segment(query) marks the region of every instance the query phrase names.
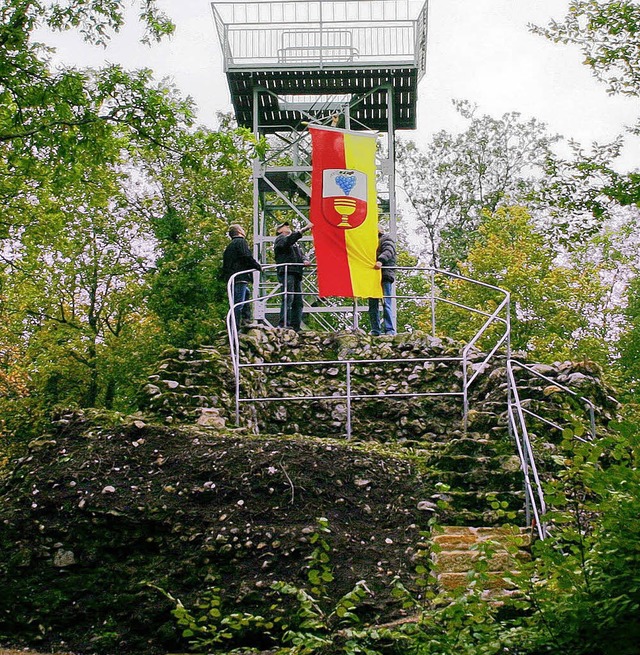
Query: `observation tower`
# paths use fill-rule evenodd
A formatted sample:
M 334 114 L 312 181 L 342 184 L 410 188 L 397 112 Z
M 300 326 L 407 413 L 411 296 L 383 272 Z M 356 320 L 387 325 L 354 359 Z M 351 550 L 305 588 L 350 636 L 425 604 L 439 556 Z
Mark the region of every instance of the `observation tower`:
M 427 39 L 428 0 L 289 0 L 285 1 L 212 2 L 212 9 L 223 54 L 225 71 L 237 122 L 268 142 L 267 153 L 253 164 L 254 207 L 253 218 L 254 255 L 262 264 L 273 262 L 272 245 L 276 224 L 286 220 L 297 226 L 308 222 L 311 168 L 311 147 L 307 125 L 312 124 L 378 132 L 377 181 L 379 218 L 395 238 L 396 228 L 394 137 L 396 130 L 416 128 L 417 86 L 425 71 Z M 352 299 L 318 299 L 315 275 L 306 274 L 304 290 L 305 313 L 321 329 L 335 328 L 322 314 L 342 315 L 344 325 L 358 322 L 358 313 L 366 307 Z M 254 299 L 265 298 L 254 303 L 255 318 L 273 323 L 279 307 L 278 297 L 270 299 L 270 290 L 277 288 L 275 276 L 264 275 L 254 287 Z M 303 244 L 310 251 L 311 243 Z

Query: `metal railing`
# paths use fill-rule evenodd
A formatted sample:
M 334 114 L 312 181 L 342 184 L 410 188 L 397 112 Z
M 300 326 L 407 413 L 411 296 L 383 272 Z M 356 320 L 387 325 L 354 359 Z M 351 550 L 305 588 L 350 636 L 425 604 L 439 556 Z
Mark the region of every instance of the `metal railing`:
M 525 522 L 537 531 L 539 538 L 544 539 L 547 535 L 547 527 L 543 518 L 546 513 L 546 503 L 535 460 L 523 409 L 520 401 L 518 389 L 513 371 L 512 361 L 508 358 L 507 363 L 508 389 L 509 396 L 508 403 L 508 423 L 510 432 L 515 442 L 524 478 L 525 504 Z
M 512 358 L 510 362 L 512 368 L 516 367 L 526 371 L 531 376 L 547 382 L 573 398 L 579 403 L 583 405 L 589 419 L 589 427 L 590 439 L 585 439 L 578 435 L 573 435 L 575 439 L 583 442 L 596 440 L 595 406 L 591 401 L 577 393 L 568 387 L 549 377 L 537 371 L 532 367 Z M 522 406 L 522 412 L 527 415 L 540 421 L 550 427 L 562 432 L 564 427 Z
M 430 318 L 431 335 L 436 336 L 437 326 L 437 304 L 442 303 L 484 318 L 484 322 L 462 350 L 460 356 L 443 358 L 411 358 L 374 360 L 366 359 L 343 359 L 302 362 L 247 362 L 241 360 L 239 336 L 239 327 L 236 323 L 233 290 L 234 278 L 244 273 L 238 273 L 229 280 L 228 289 L 230 308 L 227 319 L 236 390 L 236 421 L 240 422 L 240 406 L 244 403 L 269 402 L 288 400 L 322 400 L 345 401 L 347 406 L 346 427 L 346 437 L 351 438 L 351 423 L 352 401 L 365 398 L 401 398 L 427 396 L 452 396 L 461 398 L 463 418 L 466 426 L 469 407 L 469 390 L 490 360 L 501 347 L 509 348 L 510 325 L 509 312 L 509 293 L 497 287 L 446 271 L 424 267 L 393 267 L 397 275 L 402 276 L 403 272 L 413 276 L 420 273 L 427 281 L 428 293 L 394 293 L 393 298 L 399 305 L 410 302 L 422 308 Z M 377 394 L 359 393 L 353 386 L 353 367 L 375 363 L 381 365 L 391 365 L 399 361 L 405 364 L 446 361 L 455 363 L 462 368 L 462 383 L 459 391 L 416 393 L 412 391 L 390 394 Z M 267 397 L 243 396 L 241 392 L 241 379 L 243 371 L 250 369 L 268 369 L 272 367 L 307 366 L 331 365 L 345 368 L 345 386 L 343 392 L 329 397 L 311 395 Z M 492 304 L 496 307 L 491 311 L 465 305 L 443 295 L 436 282 L 436 277 L 453 280 L 488 290 L 498 295 L 499 301 Z M 254 306 L 254 313 L 265 326 L 274 326 L 274 321 L 269 321 L 268 316 L 279 315 L 281 302 L 285 295 L 296 295 L 281 285 L 272 285 L 268 289 L 256 283 L 257 293 L 247 302 Z M 351 329 L 359 329 L 359 315 L 367 310 L 366 305 L 359 305 L 355 299 L 351 304 L 333 305 L 321 308 L 320 314 L 333 315 L 339 327 L 347 327 L 345 317 L 351 316 Z M 494 339 L 484 360 L 475 366 L 476 370 L 470 374 L 471 361 L 474 349 L 482 338 Z M 277 269 L 277 265 L 265 265 L 261 277 L 266 277 Z M 309 296 L 309 289 L 303 289 L 298 295 Z M 490 329 L 498 327 L 498 335 L 490 335 Z M 254 273 L 255 277 L 258 283 L 258 274 Z M 288 267 L 297 266 L 289 263 Z
M 383 0 L 288 0 L 284 1 L 236 2 L 212 2 L 212 9 L 223 52 L 225 70 L 257 65 L 291 68 L 307 65 L 361 65 L 394 64 L 417 67 L 420 78 L 424 73 L 426 50 L 427 18 L 427 2 L 419 3 L 414 0 L 395 0 L 391 2 Z
M 485 319 L 463 347 L 458 357 L 410 357 L 377 359 L 363 358 L 323 359 L 303 361 L 253 362 L 242 360 L 238 326 L 235 320 L 233 290 L 235 275 L 228 282 L 229 309 L 227 322 L 235 384 L 235 422 L 240 422 L 242 404 L 290 401 L 344 401 L 346 405 L 346 437 L 352 437 L 353 402 L 362 399 L 412 398 L 445 396 L 461 398 L 463 423 L 467 430 L 469 410 L 469 390 L 502 349 L 506 360 L 508 431 L 515 444 L 523 475 L 526 524 L 535 529 L 539 538 L 543 539 L 549 534 L 545 518 L 547 508 L 526 418 L 537 420 L 551 428 L 562 432 L 564 427 L 523 406 L 514 369 L 518 368 L 532 377 L 545 381 L 584 406 L 589 420 L 589 440 L 596 439 L 595 407 L 592 402 L 561 383 L 512 358 L 510 350 L 510 294 L 503 289 L 443 270 L 423 267 L 394 267 L 395 273 L 409 277 L 419 275 L 427 282 L 428 292 L 420 294 L 393 294 L 397 303 L 412 302 L 429 318 L 430 332 L 436 337 L 438 304 L 442 303 Z M 424 364 L 428 362 L 453 364 L 461 367 L 461 387 L 459 391 L 367 393 L 358 390 L 354 385 L 354 375 L 360 367 L 373 365 Z M 316 367 L 321 366 L 343 367 L 345 374 L 343 393 L 310 395 L 242 396 L 242 373 L 251 369 L 271 370 L 292 367 Z M 492 302 L 496 308 L 490 311 L 468 306 L 442 293 L 436 278 L 472 285 L 496 293 L 501 300 Z M 283 296 L 292 291 L 279 285 L 267 290 L 259 285 L 259 273 L 253 272 L 258 292 L 247 302 L 263 308 L 258 312 L 265 326 L 269 326 L 267 305 L 274 303 L 271 314 L 278 312 Z M 358 329 L 358 314 L 367 310 L 355 300 L 351 306 L 328 306 L 327 312 L 333 312 L 341 327 L 347 326 L 351 315 L 350 329 Z M 263 266 L 262 277 L 276 271 L 276 265 Z M 481 341 L 486 353 L 482 361 L 477 361 L 478 347 Z M 308 287 L 301 292 L 303 296 L 311 295 Z M 332 324 L 324 323 L 327 331 L 332 329 Z M 586 441 L 581 436 L 574 436 L 581 441 Z
M 539 421 L 545 425 L 562 433 L 564 428 L 557 423 L 525 407 L 521 399 L 514 369 L 519 368 L 527 372 L 530 376 L 547 382 L 555 387 L 558 391 L 568 395 L 584 406 L 589 419 L 589 440 L 574 434 L 573 438 L 582 442 L 596 440 L 595 404 L 557 381 L 514 359 L 508 358 L 507 363 L 508 387 L 508 412 L 510 433 L 516 444 L 524 479 L 525 495 L 525 522 L 537 531 L 539 538 L 544 539 L 548 534 L 549 527 L 544 520 L 546 505 L 532 446 L 526 419 L 527 416 Z

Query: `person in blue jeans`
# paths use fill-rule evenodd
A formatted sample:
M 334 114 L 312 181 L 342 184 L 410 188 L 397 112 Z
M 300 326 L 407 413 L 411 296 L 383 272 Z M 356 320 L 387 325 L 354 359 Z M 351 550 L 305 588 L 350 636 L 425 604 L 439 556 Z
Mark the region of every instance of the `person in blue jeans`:
M 282 301 L 278 327 L 288 327 L 298 332 L 301 328 L 303 309 L 302 285 L 303 269 L 309 262 L 303 250 L 298 242 L 311 225 L 309 224 L 293 232 L 289 223 L 285 222 L 277 226 L 274 247 L 275 260 L 278 265 L 277 270 L 278 280 L 282 289 Z
M 223 254 L 223 264 L 222 271 L 224 279 L 228 281 L 233 274 L 243 271 L 248 271 L 235 277 L 233 287 L 233 299 L 235 320 L 237 327 L 251 322 L 252 317 L 249 285 L 252 280 L 252 270 L 262 270 L 261 265 L 253 257 L 246 239 L 246 234 L 243 227 L 235 223 L 229 227 L 228 234 L 231 239 Z
M 396 249 L 394 241 L 390 235 L 379 229 L 378 236 L 379 240 L 374 268 L 382 269 L 383 313 L 383 322 L 381 330 L 379 307 L 381 299 L 369 297 L 368 310 L 372 335 L 378 336 L 382 333 L 389 335 L 395 335 L 396 331 L 393 320 L 392 307 L 392 289 L 395 278 L 395 273 L 393 268 L 396 264 Z

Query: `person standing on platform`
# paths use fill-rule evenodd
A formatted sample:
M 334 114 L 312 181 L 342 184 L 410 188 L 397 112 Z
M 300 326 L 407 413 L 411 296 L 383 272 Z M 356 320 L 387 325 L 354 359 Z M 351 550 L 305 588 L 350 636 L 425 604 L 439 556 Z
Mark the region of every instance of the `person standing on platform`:
M 293 232 L 288 222 L 282 222 L 276 229 L 276 238 L 274 244 L 275 261 L 278 265 L 277 270 L 278 280 L 282 288 L 282 301 L 278 327 L 289 327 L 297 332 L 301 329 L 303 310 L 302 283 L 303 273 L 303 267 L 310 264 L 302 248 L 298 242 L 306 231 L 310 229 L 311 223 Z
M 260 263 L 256 261 L 251 252 L 247 241 L 244 228 L 238 224 L 234 224 L 229 227 L 228 234 L 231 239 L 223 254 L 223 265 L 222 270 L 224 279 L 228 281 L 234 273 L 246 272 L 235 277 L 233 284 L 233 301 L 236 327 L 250 323 L 252 319 L 249 284 L 252 280 L 252 270 L 262 271 Z
M 396 264 L 396 249 L 394 239 L 379 228 L 378 235 L 378 246 L 376 254 L 376 261 L 374 267 L 378 270 L 382 269 L 383 313 L 383 322 L 381 328 L 379 308 L 380 298 L 369 298 L 368 305 L 368 310 L 372 335 L 378 336 L 382 333 L 395 336 L 396 332 L 393 319 L 392 306 L 392 287 L 395 280 L 395 273 L 393 268 Z

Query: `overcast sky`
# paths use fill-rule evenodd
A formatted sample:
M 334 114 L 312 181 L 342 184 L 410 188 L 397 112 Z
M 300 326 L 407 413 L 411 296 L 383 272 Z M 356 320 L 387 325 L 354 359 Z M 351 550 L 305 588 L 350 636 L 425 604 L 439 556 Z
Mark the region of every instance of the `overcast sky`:
M 452 99 L 465 99 L 477 104 L 480 112 L 499 117 L 505 112 L 518 111 L 526 118 L 535 117 L 547 123 L 551 131 L 580 141 L 583 145 L 611 140 L 640 114 L 638 99 L 607 95 L 604 85 L 596 81 L 588 68 L 581 64 L 581 54 L 576 47 L 555 44 L 528 31 L 528 23 L 546 24 L 550 18 L 562 19 L 570 0 L 430 0 L 427 72 L 419 86 L 418 129 L 411 136 L 425 146 L 431 133 L 441 129 L 456 131 L 464 126 L 450 103 Z M 199 108 L 199 122 L 214 128 L 216 111 L 231 111 L 230 95 L 222 68 L 222 56 L 209 2 L 205 0 L 159 0 L 159 4 L 176 23 L 176 35 L 161 44 L 150 47 L 138 45 L 139 28 L 131 23 L 106 49 L 85 46 L 72 32 L 45 39 L 57 48 L 56 61 L 79 66 L 99 66 L 106 62 L 120 63 L 129 68 L 147 67 L 154 70 L 158 78 L 169 77 L 184 94 L 192 96 Z M 624 157 L 625 168 L 640 167 L 640 139 L 629 140 Z

